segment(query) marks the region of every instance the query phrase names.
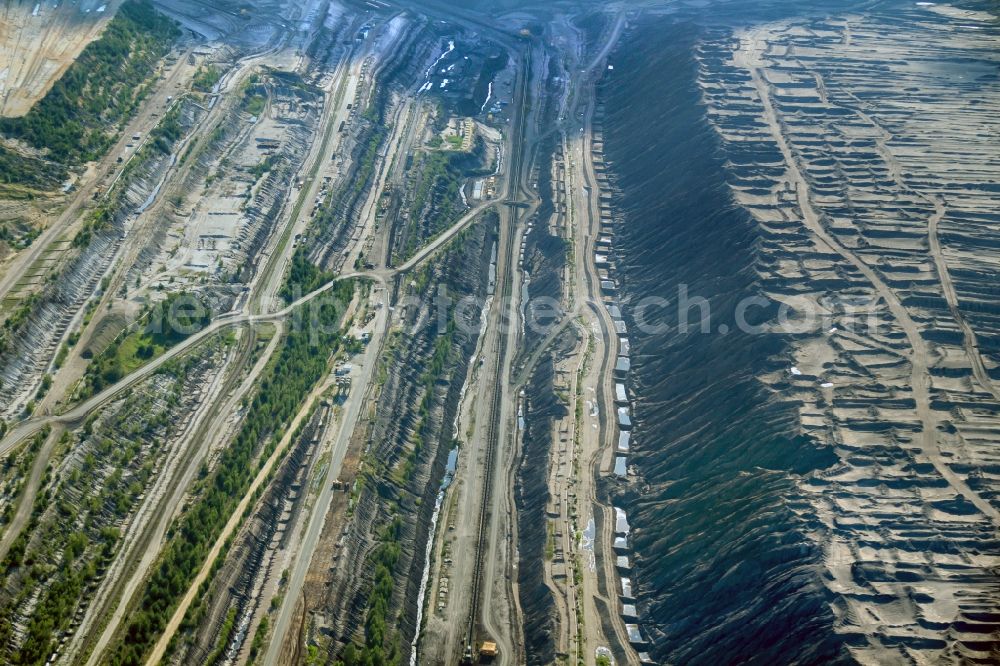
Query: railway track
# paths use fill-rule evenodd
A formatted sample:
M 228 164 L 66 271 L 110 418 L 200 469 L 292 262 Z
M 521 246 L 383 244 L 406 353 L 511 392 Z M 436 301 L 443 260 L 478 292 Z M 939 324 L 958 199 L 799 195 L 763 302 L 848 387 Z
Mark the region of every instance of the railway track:
M 490 508 L 493 480 L 493 468 L 500 439 L 500 424 L 503 417 L 503 360 L 508 340 L 504 332 L 500 331 L 498 341 L 496 374 L 491 399 L 487 432 L 484 482 L 482 491 L 475 557 L 464 661 L 471 662 L 474 649 L 481 635 L 483 574 L 485 555 L 490 542 L 488 531 L 492 515 Z M 502 254 L 498 255 L 504 267 L 500 287 L 498 304 L 502 318 L 504 307 L 511 295 L 513 271 L 511 261 L 516 257 L 514 243 L 522 207 L 516 202 L 522 188 L 522 173 L 528 91 L 531 58 L 528 50 L 523 61 L 518 94 L 518 112 L 511 144 L 511 170 L 508 182 L 510 190 L 507 204 L 510 216 L 510 227 L 507 231 Z

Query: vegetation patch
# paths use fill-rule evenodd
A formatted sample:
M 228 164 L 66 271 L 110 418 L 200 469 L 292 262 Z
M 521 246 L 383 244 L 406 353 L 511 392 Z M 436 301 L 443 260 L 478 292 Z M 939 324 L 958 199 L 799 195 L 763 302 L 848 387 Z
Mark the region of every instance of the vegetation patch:
M 0 118 L 0 134 L 22 141 L 45 154 L 60 166 L 57 180 L 65 179 L 65 168 L 98 158 L 111 146 L 118 125 L 132 114 L 151 86 L 150 78 L 159 60 L 167 51 L 170 44 L 180 33 L 173 21 L 156 12 L 150 0 L 127 0 L 108 24 L 100 38 L 89 44 L 43 98 L 36 103 L 26 115 L 14 118 Z M 51 180 L 55 174 L 36 165 L 25 174 L 19 165 L 25 161 L 20 158 L 11 159 L 8 151 L 0 153 L 0 182 L 17 183 Z
M 368 666 L 377 665 L 392 666 L 401 663 L 400 637 L 395 624 L 387 617 L 394 584 L 393 573 L 401 553 L 400 538 L 402 520 L 397 516 L 380 531 L 378 545 L 370 557 L 370 564 L 374 571 L 374 581 L 367 600 L 365 622 L 365 644 L 349 643 L 344 650 L 341 659 L 335 662 L 335 666 Z
M 118 381 L 143 365 L 160 356 L 171 347 L 210 324 L 210 309 L 196 296 L 188 292 L 178 292 L 169 295 L 166 300 L 148 309 L 144 315 L 145 325 L 112 341 L 108 346 L 88 367 L 82 391 L 82 396 L 89 396 Z
M 251 115 L 258 116 L 263 112 L 266 104 L 266 99 L 263 95 L 257 94 L 251 94 L 246 101 L 245 111 Z
M 110 228 L 112 219 L 111 208 L 105 205 L 95 209 L 88 214 L 83 226 L 73 238 L 72 245 L 75 248 L 83 248 L 87 247 L 96 233 Z
M 42 159 L 20 154 L 0 144 L 0 183 L 7 184 L 19 184 L 41 190 L 53 189 L 65 179 L 66 173 L 64 169 L 57 165 Z
M 0 241 L 7 244 L 8 247 L 18 250 L 28 247 L 41 232 L 39 228 L 29 224 L 22 219 L 20 220 L 6 220 L 0 221 Z
M 412 257 L 424 242 L 445 230 L 458 219 L 463 211 L 460 194 L 460 190 L 464 177 L 475 171 L 470 168 L 470 154 L 448 151 L 430 151 L 423 154 L 415 174 L 411 197 L 408 207 L 408 225 L 402 234 L 403 246 L 397 250 L 396 262 Z
M 190 408 L 190 386 L 197 382 L 207 354 L 215 353 L 208 347 L 205 352 L 171 365 L 89 420 L 76 433 L 65 432 L 58 446 L 64 453 L 53 458 L 45 472 L 26 525 L 17 534 L 0 566 L 0 664 L 46 664 L 62 639 L 71 629 L 74 618 L 90 601 L 88 595 L 103 578 L 118 549 L 120 530 L 138 506 L 166 449 L 164 444 L 182 424 L 177 415 Z M 41 446 L 40 438 L 32 446 Z
M 423 388 L 422 397 L 418 406 L 418 421 L 410 438 L 411 447 L 402 461 L 396 481 L 400 486 L 405 487 L 411 480 L 421 453 L 428 438 L 434 435 L 430 419 L 431 410 L 434 405 L 434 388 L 437 382 L 443 379 L 445 374 L 455 363 L 455 350 L 453 344 L 457 327 L 454 318 L 449 318 L 446 330 L 440 335 L 436 337 L 432 354 L 418 380 L 419 385 Z
M 220 79 L 222 74 L 220 69 L 214 65 L 210 65 L 206 66 L 200 66 L 193 77 L 192 83 L 192 87 L 196 90 L 209 93 Z
M 31 313 L 33 308 L 39 300 L 38 294 L 36 293 L 22 299 L 4 320 L 0 332 L 0 354 L 6 352 L 10 346 L 13 334 L 24 325 Z M 3 303 L 6 307 L 7 302 Z
M 338 325 L 342 313 L 333 307 L 324 307 L 310 313 L 318 325 L 293 328 L 285 337 L 276 356 L 266 368 L 239 432 L 233 442 L 223 450 L 214 469 L 203 468 L 201 477 L 194 490 L 195 500 L 169 530 L 169 541 L 139 597 L 139 601 L 126 626 L 109 652 L 107 662 L 114 665 L 143 663 L 145 656 L 153 646 L 225 524 L 246 492 L 262 463 L 274 451 L 284 426 L 292 418 L 311 389 L 328 370 L 329 359 L 342 343 Z M 344 281 L 334 289 L 338 302 L 347 302 L 353 289 L 352 282 Z
M 334 279 L 334 274 L 320 269 L 308 259 L 308 253 L 303 246 L 299 246 L 293 255 L 289 272 L 281 289 L 280 294 L 289 304 L 296 299 L 311 292 Z

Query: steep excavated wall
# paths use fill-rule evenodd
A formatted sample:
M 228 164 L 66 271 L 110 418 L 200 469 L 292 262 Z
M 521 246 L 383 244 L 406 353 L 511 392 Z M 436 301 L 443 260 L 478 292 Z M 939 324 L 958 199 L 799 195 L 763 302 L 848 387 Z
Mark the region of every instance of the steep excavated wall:
M 6 2 L 0 10 L 0 66 L 0 115 L 10 117 L 23 116 L 38 99 L 42 98 L 88 44 L 99 36 L 105 25 L 114 15 L 119 2 L 103 0 L 82 0 L 78 3 Z
M 566 415 L 566 408 L 553 391 L 554 371 L 553 354 L 567 353 L 572 350 L 573 332 L 565 334 L 565 343 L 542 357 L 525 390 L 525 428 L 521 437 L 521 459 L 517 473 L 515 495 L 518 514 L 518 589 L 523 618 L 524 652 L 528 664 L 551 664 L 555 658 L 555 606 L 551 590 L 544 581 L 544 567 L 539 565 L 545 560 L 549 523 L 546 510 L 548 499 L 549 454 L 552 443 L 554 421 Z
M 833 621 L 819 578 L 820 555 L 805 535 L 814 519 L 796 491 L 795 478 L 833 463 L 832 453 L 804 437 L 795 437 L 795 413 L 754 376 L 772 367 L 785 343 L 775 335 L 742 333 L 735 324 L 734 311 L 740 299 L 756 295 L 756 236 L 748 216 L 734 204 L 726 188 L 717 140 L 706 121 L 695 80 L 697 69 L 692 53 L 698 28 L 668 19 L 645 21 L 613 56 L 616 74 L 606 77 L 601 95 L 607 106 L 606 154 L 620 190 L 614 204 L 624 219 L 616 240 L 625 303 L 656 295 L 668 300 L 667 307 L 654 310 L 670 328 L 659 333 L 638 325 L 633 307 L 625 310 L 632 338 L 633 387 L 636 397 L 632 463 L 640 474 L 621 499 L 634 530 L 634 583 L 641 618 L 652 643 L 650 652 L 657 662 L 697 664 L 742 663 L 807 663 L 838 660 L 846 656 L 831 629 Z M 687 310 L 693 329 L 679 333 L 679 288 L 706 300 L 711 309 L 710 331 L 700 332 L 698 306 Z M 766 309 L 748 312 L 763 318 Z
M 4 406 L 0 413 L 6 419 L 19 414 L 38 388 L 64 334 L 88 299 L 99 290 L 100 280 L 108 270 L 123 240 L 128 223 L 158 196 L 160 183 L 174 162 L 173 156 L 153 149 L 148 158 L 141 161 L 125 178 L 124 185 L 115 191 L 114 200 L 106 204 L 108 213 L 104 222 L 94 225 L 87 242 L 74 242 L 65 252 L 71 257 L 55 272 L 46 276 L 43 289 L 30 304 L 30 312 L 18 326 L 7 334 L 8 346 L 0 352 L 0 399 Z M 186 133 L 197 121 L 202 113 L 192 104 L 183 106 L 179 122 Z
M 404 661 L 408 658 L 409 642 L 415 632 L 417 598 L 424 564 L 423 558 L 436 496 L 453 442 L 453 427 L 463 382 L 478 338 L 480 308 L 462 307 L 441 319 L 433 305 L 435 295 L 446 292 L 454 303 L 471 296 L 481 303 L 486 294 L 488 269 L 497 229 L 481 222 L 460 235 L 445 253 L 413 279 L 418 282 L 413 295 L 424 298 L 407 306 L 403 332 L 397 332 L 364 457 L 366 467 L 351 521 L 345 530 L 341 558 L 319 609 L 329 623 L 331 657 L 340 654 L 345 644 L 359 637 L 364 624 L 375 571 L 370 557 L 385 526 L 396 521 L 399 556 L 393 570 L 394 583 L 386 618 L 392 620 L 386 635 L 398 645 Z M 450 333 L 448 323 L 453 316 L 462 318 Z

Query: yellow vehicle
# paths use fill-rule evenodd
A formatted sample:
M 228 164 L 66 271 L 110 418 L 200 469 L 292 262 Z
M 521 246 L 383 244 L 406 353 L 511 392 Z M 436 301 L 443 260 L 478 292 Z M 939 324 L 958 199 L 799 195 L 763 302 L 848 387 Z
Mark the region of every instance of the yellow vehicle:
M 496 643 L 493 641 L 484 641 L 480 649 L 479 654 L 481 658 L 491 659 L 497 656 L 498 652 Z

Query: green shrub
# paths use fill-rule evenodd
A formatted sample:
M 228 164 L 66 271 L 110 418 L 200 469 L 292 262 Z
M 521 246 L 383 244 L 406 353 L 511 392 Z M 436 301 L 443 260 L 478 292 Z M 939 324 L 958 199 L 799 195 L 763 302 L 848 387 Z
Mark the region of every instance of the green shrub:
M 319 326 L 294 328 L 287 334 L 276 356 L 266 368 L 242 425 L 234 441 L 222 452 L 216 468 L 202 479 L 196 491 L 198 497 L 172 528 L 170 539 L 141 593 L 140 602 L 119 639 L 109 652 L 107 662 L 114 665 L 141 664 L 166 624 L 192 579 L 203 563 L 208 551 L 250 485 L 264 458 L 271 453 L 281 430 L 294 415 L 309 392 L 328 370 L 329 359 L 340 343 L 340 332 L 331 332 L 342 314 L 328 307 L 315 313 Z M 345 280 L 338 284 L 334 295 L 344 303 L 349 298 L 354 286 Z
M 156 63 L 166 52 L 170 44 L 180 33 L 174 22 L 155 11 L 150 0 L 127 0 L 108 24 L 100 38 L 89 44 L 43 98 L 22 117 L 0 119 L 0 134 L 20 140 L 37 149 L 46 151 L 49 158 L 63 167 L 43 167 L 29 160 L 12 158 L 8 151 L 0 151 L 0 182 L 50 182 L 55 176 L 65 177 L 65 166 L 76 165 L 99 157 L 111 146 L 115 135 L 114 127 L 133 113 L 146 89 L 143 83 L 152 75 Z M 31 165 L 26 175 L 22 174 L 22 164 Z

